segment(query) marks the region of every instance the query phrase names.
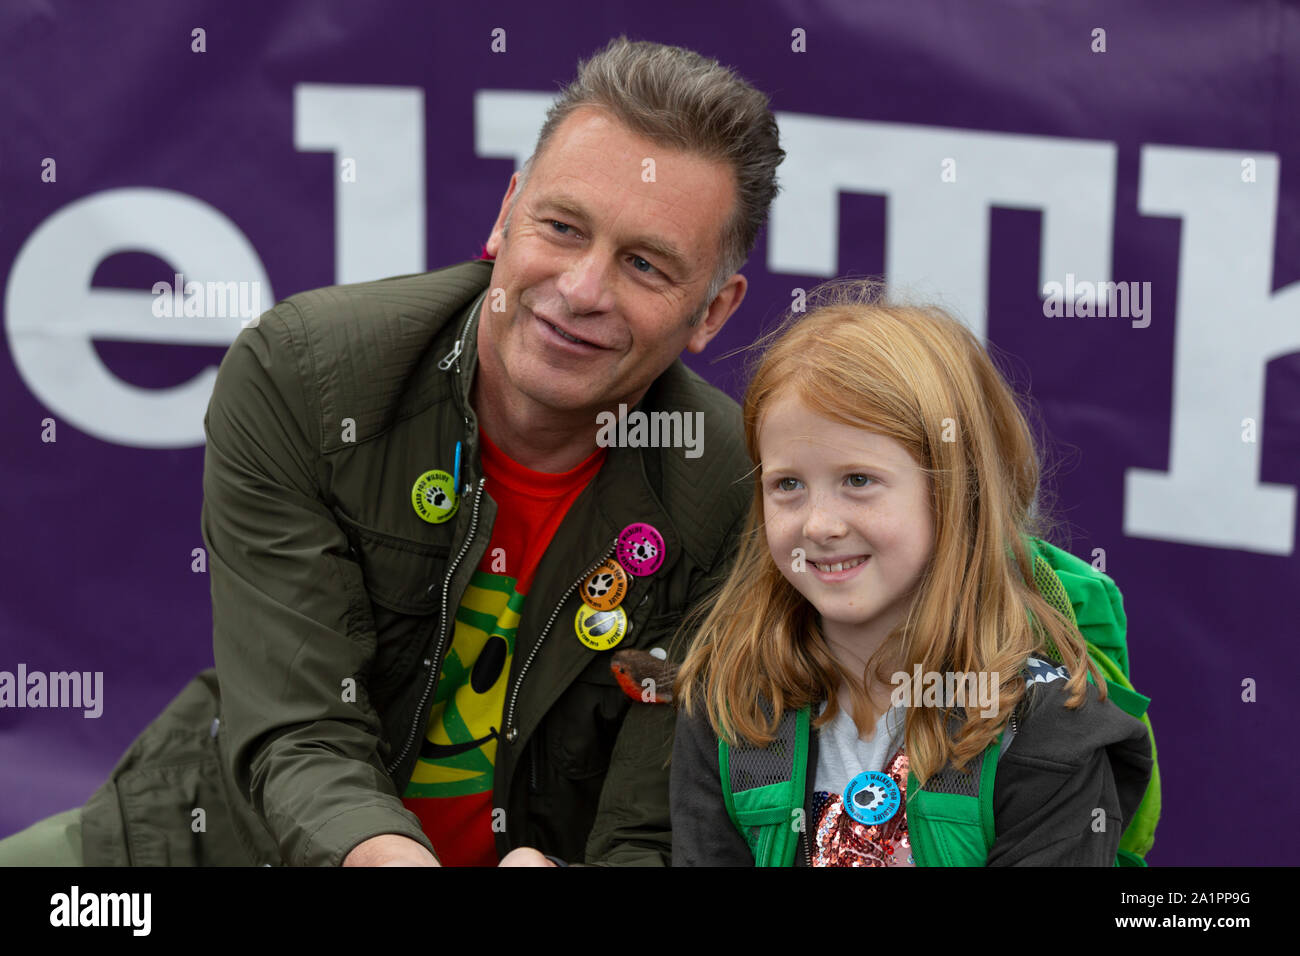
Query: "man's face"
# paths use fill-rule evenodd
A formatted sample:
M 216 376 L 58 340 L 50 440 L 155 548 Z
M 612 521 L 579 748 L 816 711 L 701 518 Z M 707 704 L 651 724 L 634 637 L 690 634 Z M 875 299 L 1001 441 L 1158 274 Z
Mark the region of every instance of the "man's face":
M 513 177 L 486 249 L 496 258 L 481 321 L 480 361 L 517 393 L 551 410 L 593 413 L 621 402 L 634 403 L 683 350 L 702 351 L 744 296 L 745 278 L 732 276 L 700 322 L 693 326 L 719 262 L 719 240 L 737 197 L 733 173 L 725 164 L 659 146 L 633 133 L 601 110 L 581 108 L 567 118 L 535 161 L 521 192 Z

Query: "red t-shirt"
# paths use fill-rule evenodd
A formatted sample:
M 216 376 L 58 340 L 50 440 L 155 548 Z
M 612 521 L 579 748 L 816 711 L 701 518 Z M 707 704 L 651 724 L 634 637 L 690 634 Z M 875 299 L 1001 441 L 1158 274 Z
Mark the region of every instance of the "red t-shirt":
M 503 820 L 494 822 L 492 802 L 496 748 L 520 614 L 540 559 L 572 503 L 604 464 L 606 450 L 601 448 L 574 469 L 564 473 L 545 473 L 529 470 L 510 459 L 480 430 L 481 456 L 488 494 L 499 505 L 489 544 L 457 611 L 451 644 L 444 657 L 421 751 L 402 803 L 418 816 L 443 865 L 497 865 L 494 833 L 505 825 Z

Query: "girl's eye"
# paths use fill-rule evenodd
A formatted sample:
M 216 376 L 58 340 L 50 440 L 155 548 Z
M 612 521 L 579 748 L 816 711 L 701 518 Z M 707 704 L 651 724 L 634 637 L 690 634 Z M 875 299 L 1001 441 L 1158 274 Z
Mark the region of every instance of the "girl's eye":
M 869 482 L 874 482 L 874 479 L 869 476 L 859 474 L 855 474 L 847 477 L 851 487 L 859 488 L 866 487 Z
M 792 491 L 796 490 L 799 484 L 798 479 L 788 477 L 780 479 L 776 482 L 776 489 L 779 491 Z

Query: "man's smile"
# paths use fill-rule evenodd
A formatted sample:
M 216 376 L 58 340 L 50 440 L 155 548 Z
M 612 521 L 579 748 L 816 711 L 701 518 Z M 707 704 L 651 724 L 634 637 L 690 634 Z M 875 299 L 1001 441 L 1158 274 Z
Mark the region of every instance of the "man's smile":
M 578 336 L 565 328 L 557 322 L 537 313 L 527 310 L 530 315 L 537 321 L 539 327 L 550 342 L 562 343 L 570 351 L 579 352 L 583 354 L 592 354 L 597 351 L 607 351 L 608 347 Z

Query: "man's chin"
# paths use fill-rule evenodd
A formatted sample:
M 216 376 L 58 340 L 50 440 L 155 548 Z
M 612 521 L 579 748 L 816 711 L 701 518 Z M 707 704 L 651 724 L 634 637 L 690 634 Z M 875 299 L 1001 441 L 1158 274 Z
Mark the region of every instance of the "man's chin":
M 595 417 L 598 411 L 604 407 L 600 397 L 591 393 L 589 387 L 583 388 L 588 383 L 574 383 L 574 387 L 568 388 L 536 378 L 519 383 L 519 390 L 534 406 L 542 408 L 559 418 L 575 419 L 589 417 L 593 428 L 597 427 Z

